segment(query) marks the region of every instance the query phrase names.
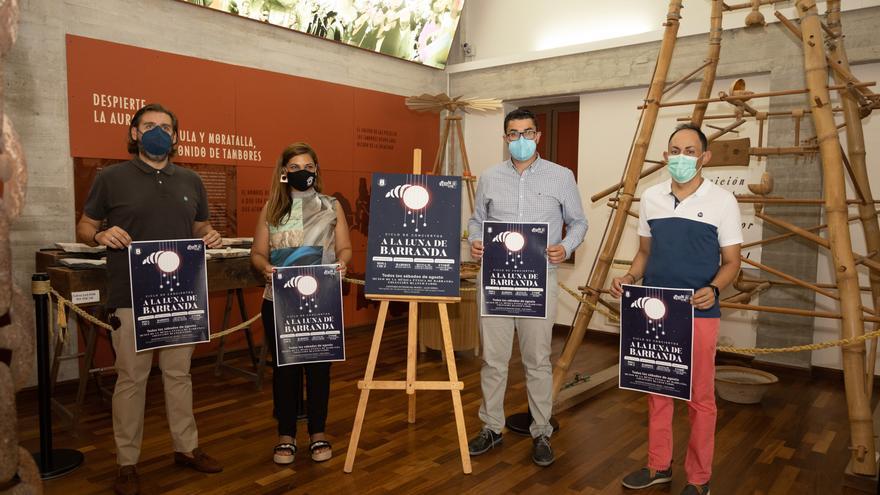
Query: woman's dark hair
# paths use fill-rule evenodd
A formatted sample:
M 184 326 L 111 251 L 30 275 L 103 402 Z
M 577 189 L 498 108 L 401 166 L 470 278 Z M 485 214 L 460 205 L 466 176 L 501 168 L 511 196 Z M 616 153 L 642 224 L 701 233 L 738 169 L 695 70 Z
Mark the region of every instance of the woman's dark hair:
M 176 135 L 178 131 L 178 120 L 175 114 L 158 103 L 150 103 L 139 109 L 132 118 L 127 136 L 128 142 L 127 148 L 129 153 L 135 155 L 139 153 L 138 143 L 131 136 L 131 129 L 138 129 L 143 113 L 150 112 L 158 112 L 167 114 L 171 118 L 172 122 L 173 134 Z M 173 146 L 171 151 L 168 157 L 174 156 L 176 152 L 176 146 Z

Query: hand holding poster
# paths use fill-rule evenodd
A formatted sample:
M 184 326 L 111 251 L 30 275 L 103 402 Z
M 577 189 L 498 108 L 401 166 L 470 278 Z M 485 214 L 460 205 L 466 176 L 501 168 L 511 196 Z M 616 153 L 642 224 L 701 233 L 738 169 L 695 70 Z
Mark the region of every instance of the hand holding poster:
M 621 323 L 619 388 L 633 390 L 687 400 L 691 400 L 693 324 L 693 307 L 690 301 L 694 290 L 623 285 L 623 294 L 621 300 Z
M 204 243 L 200 238 L 186 240 L 148 241 L 132 241 L 128 251 L 132 301 L 137 351 L 157 348 L 206 342 L 210 339 L 207 274 Z
M 345 360 L 343 312 L 341 278 L 336 265 L 277 267 L 272 279 L 272 287 L 274 306 L 276 362 L 278 366 L 307 363 Z
M 365 293 L 369 296 L 380 295 L 409 297 L 414 296 L 459 297 L 461 232 L 461 177 L 403 174 L 374 174 L 371 195 Z
M 499 316 L 537 318 L 546 318 L 547 277 L 548 263 L 546 253 L 548 242 L 548 223 L 522 223 L 485 221 L 483 225 L 483 252 L 481 273 L 482 301 L 481 316 Z

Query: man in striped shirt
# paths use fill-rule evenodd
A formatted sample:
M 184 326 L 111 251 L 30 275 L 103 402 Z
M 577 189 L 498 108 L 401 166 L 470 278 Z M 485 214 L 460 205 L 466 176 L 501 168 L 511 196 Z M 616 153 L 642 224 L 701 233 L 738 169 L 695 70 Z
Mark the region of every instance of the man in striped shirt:
M 479 180 L 473 214 L 468 224 L 469 239 L 472 257 L 479 260 L 483 254 L 482 221 L 518 222 L 545 222 L 549 224 L 547 256 L 550 263 L 547 279 L 547 315 L 545 319 L 500 317 L 481 317 L 481 336 L 483 348 L 483 365 L 481 371 L 481 384 L 483 399 L 479 415 L 484 425 L 480 433 L 468 444 L 471 456 L 483 454 L 501 443 L 505 417 L 503 406 L 514 333 L 518 333 L 521 355 L 526 374 L 529 408 L 533 418 L 530 430 L 533 441 L 532 461 L 541 466 L 553 464 L 554 456 L 549 439 L 554 429 L 549 422 L 552 410 L 552 367 L 550 358 L 552 329 L 555 320 L 558 289 L 556 271 L 557 265 L 569 257 L 582 242 L 587 230 L 587 222 L 583 212 L 580 195 L 572 172 L 566 168 L 541 158 L 535 150 L 542 134 L 538 131 L 534 113 L 520 108 L 509 113 L 504 120 L 505 138 L 511 158 L 487 170 Z M 563 239 L 563 224 L 567 230 Z

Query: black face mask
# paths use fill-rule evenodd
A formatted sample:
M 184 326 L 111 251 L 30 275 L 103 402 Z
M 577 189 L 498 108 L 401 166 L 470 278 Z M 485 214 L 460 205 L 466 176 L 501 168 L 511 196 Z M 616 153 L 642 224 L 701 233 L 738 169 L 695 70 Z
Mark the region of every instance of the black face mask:
M 289 172 L 286 174 L 287 182 L 290 186 L 299 191 L 306 191 L 314 185 L 316 178 L 316 173 L 304 169 L 293 172 Z

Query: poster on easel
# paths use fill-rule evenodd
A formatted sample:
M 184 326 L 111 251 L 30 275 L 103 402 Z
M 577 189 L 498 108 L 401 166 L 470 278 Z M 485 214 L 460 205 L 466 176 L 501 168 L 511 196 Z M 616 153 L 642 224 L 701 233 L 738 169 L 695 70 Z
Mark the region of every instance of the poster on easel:
M 139 241 L 132 242 L 128 249 L 131 296 L 137 352 L 152 349 L 208 342 L 210 338 L 207 273 L 204 241 L 200 239 Z
M 402 296 L 459 297 L 460 280 L 461 216 L 461 178 L 454 176 L 438 176 L 414 174 L 378 174 L 373 174 L 371 195 L 365 290 L 366 296 Z
M 529 223 L 484 221 L 482 226 L 483 236 L 483 252 L 481 268 L 481 289 L 482 293 L 481 316 L 493 316 L 531 318 L 546 318 L 547 298 L 548 262 L 546 254 L 548 243 L 548 223 Z
M 690 401 L 692 380 L 693 317 L 694 311 L 691 301 L 693 290 L 689 289 L 663 288 L 628 285 L 622 286 L 620 327 L 621 331 L 619 372 L 619 388 L 644 392 Z
M 276 362 L 278 366 L 345 360 L 345 350 L 342 293 L 341 277 L 336 264 L 305 266 L 277 267 L 272 278 L 272 289 L 274 308 Z

